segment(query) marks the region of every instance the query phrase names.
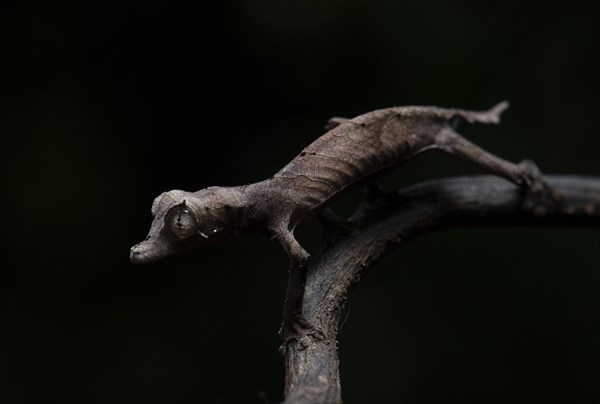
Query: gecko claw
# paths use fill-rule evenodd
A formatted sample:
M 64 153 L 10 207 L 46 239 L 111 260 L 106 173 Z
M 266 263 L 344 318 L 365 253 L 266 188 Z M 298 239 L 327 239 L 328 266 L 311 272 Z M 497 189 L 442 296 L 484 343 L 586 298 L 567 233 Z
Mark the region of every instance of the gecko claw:
M 525 194 L 522 206 L 527 211 L 532 212 L 534 216 L 541 217 L 548 213 L 558 210 L 564 201 L 564 196 L 558 191 L 547 183 L 544 179 L 541 171 L 533 161 L 529 160 L 523 160 L 518 164 L 519 170 L 519 176 L 522 180 L 525 187 Z
M 528 159 L 525 159 L 517 164 L 518 170 L 517 176 L 522 182 L 522 184 L 528 187 L 533 187 L 537 183 L 542 182 L 542 175 L 541 171 L 537 165 L 532 161 Z

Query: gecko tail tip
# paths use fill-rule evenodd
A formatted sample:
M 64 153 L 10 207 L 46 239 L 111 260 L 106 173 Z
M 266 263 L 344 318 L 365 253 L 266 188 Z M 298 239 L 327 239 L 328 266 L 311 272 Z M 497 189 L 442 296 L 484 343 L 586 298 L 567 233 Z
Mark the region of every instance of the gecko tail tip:
M 470 123 L 498 124 L 500 121 L 500 117 L 503 111 L 505 111 L 509 106 L 509 101 L 504 100 L 494 106 L 486 111 L 471 111 L 459 110 L 458 115 L 463 119 Z

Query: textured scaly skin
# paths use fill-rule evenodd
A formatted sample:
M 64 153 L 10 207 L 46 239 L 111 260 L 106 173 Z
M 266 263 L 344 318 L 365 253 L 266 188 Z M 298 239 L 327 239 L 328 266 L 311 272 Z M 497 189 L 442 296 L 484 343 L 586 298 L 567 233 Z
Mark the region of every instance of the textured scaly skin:
M 517 165 L 501 159 L 476 146 L 454 131 L 458 120 L 486 123 L 498 123 L 500 114 L 509 104 L 501 103 L 488 111 L 479 112 L 431 107 L 402 107 L 377 110 L 343 122 L 316 140 L 270 179 L 258 183 L 237 187 L 211 187 L 193 193 L 175 190 L 161 194 L 154 202 L 152 208 L 154 218 L 148 238 L 131 249 L 131 261 L 135 263 L 153 262 L 168 256 L 232 239 L 246 232 L 265 233 L 279 241 L 290 257 L 290 274 L 284 316 L 284 340 L 296 339 L 306 346 L 306 336 L 319 334 L 302 316 L 302 304 L 306 274 L 305 270 L 309 255 L 294 238 L 293 232 L 295 228 L 354 186 L 368 181 L 373 177 L 429 149 L 436 149 L 478 165 L 519 185 L 529 186 L 540 174 L 524 172 Z M 192 212 L 197 232 L 185 239 L 175 237 L 166 224 L 169 214 L 183 211 Z

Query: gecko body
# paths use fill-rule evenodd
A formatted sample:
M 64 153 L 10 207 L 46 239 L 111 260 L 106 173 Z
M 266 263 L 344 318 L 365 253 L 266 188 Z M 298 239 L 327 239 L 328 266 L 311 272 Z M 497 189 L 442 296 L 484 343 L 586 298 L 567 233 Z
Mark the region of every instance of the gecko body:
M 293 235 L 295 228 L 329 205 L 331 201 L 361 183 L 428 150 L 438 150 L 471 162 L 518 185 L 528 186 L 533 179 L 515 164 L 492 155 L 459 135 L 454 129 L 458 121 L 489 123 L 498 123 L 501 112 L 509 106 L 505 101 L 488 110 L 480 112 L 432 107 L 400 107 L 377 110 L 340 123 L 308 146 L 289 163 L 271 178 L 254 184 L 234 187 L 211 187 L 195 192 L 175 190 L 161 194 L 152 205 L 153 222 L 147 239 L 131 248 L 130 258 L 133 263 L 152 262 L 185 251 L 197 249 L 236 238 L 244 233 L 253 232 L 262 233 L 277 239 L 290 257 L 290 273 L 284 315 L 284 336 L 286 340 L 303 337 L 315 330 L 302 316 L 302 300 L 306 278 L 306 267 L 309 255 L 296 240 Z

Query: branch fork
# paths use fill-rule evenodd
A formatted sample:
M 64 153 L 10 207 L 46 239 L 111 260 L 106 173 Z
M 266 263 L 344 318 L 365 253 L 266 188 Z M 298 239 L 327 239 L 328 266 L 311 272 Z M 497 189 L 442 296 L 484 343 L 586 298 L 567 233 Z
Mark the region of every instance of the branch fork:
M 309 346 L 301 346 L 292 340 L 284 352 L 285 370 L 285 404 L 342 403 L 337 348 L 337 334 L 343 308 L 351 290 L 377 261 L 406 242 L 416 237 L 436 230 L 455 226 L 526 225 L 548 225 L 600 227 L 600 178 L 577 176 L 545 176 L 544 180 L 557 194 L 549 198 L 529 198 L 515 185 L 499 177 L 475 176 L 442 179 L 423 183 L 401 190 L 388 197 L 381 194 L 360 205 L 350 220 L 360 224 L 358 230 L 328 246 L 318 257 L 314 257 L 309 263 L 303 307 L 303 312 L 309 322 L 318 325 L 323 332 L 322 338 L 311 338 Z

